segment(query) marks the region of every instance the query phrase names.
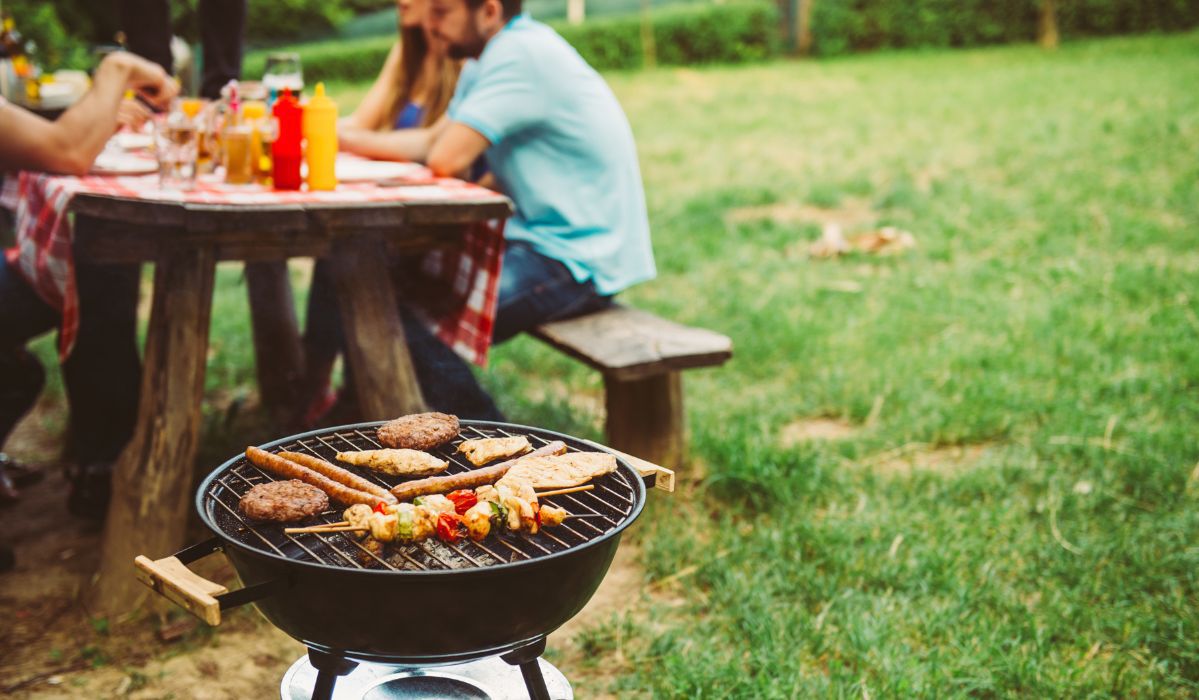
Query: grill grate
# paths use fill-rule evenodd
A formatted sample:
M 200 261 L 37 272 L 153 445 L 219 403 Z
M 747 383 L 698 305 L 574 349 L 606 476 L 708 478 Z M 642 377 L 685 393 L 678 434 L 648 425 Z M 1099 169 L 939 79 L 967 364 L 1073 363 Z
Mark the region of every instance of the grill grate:
M 572 515 L 589 517 L 568 519 L 559 527 L 542 529 L 537 535 L 495 531 L 481 543 L 464 539 L 452 545 L 433 538 L 423 542 L 404 545 L 392 544 L 377 553 L 349 534 L 334 533 L 284 534 L 282 525 L 246 520 L 238 510 L 238 501 L 252 486 L 279 478 L 261 470 L 242 457 L 210 481 L 203 501 L 210 520 L 224 533 L 247 547 L 287 558 L 341 568 L 422 571 L 466 569 L 530 560 L 581 545 L 612 531 L 633 513 L 639 493 L 625 468 L 593 480 L 594 490 L 544 498 L 540 500 L 565 509 Z M 353 427 L 305 436 L 272 447 L 271 452 L 301 452 L 325 459 L 390 489 L 402 479 L 337 462 L 336 452 L 381 448 L 371 427 Z M 536 430 L 502 427 L 491 424 L 476 426 L 464 421 L 459 435 L 450 443 L 430 452 L 451 462 L 445 475 L 476 469 L 457 452 L 457 445 L 467 439 L 525 435 L 535 449 L 561 436 L 543 437 Z M 340 521 L 345 507 L 334 503 L 331 509 L 302 523 L 315 525 Z M 586 451 L 593 448 L 577 446 L 567 439 L 568 452 Z

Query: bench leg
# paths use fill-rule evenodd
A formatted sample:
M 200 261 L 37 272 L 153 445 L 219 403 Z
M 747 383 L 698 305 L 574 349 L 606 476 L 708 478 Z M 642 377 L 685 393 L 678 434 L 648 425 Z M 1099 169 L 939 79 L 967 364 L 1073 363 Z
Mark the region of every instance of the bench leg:
M 619 450 L 674 470 L 684 462 L 686 447 L 682 381 L 680 372 L 669 372 L 664 374 L 640 380 L 622 381 L 605 376 L 606 402 L 606 432 L 609 445 Z

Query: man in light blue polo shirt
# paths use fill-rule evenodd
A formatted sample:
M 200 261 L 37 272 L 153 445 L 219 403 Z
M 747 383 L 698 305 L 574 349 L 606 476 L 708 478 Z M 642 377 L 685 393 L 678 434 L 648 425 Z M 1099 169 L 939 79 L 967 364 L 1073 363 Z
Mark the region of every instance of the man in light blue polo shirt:
M 515 211 L 508 223 L 494 339 L 498 343 L 544 322 L 587 313 L 609 304 L 612 295 L 656 275 L 639 166 L 631 128 L 617 100 L 602 78 L 552 29 L 521 14 L 521 0 L 430 0 L 429 25 L 434 35 L 446 42 L 453 57 L 477 59 L 464 70 L 446 117 L 423 136 L 427 164 L 441 175 L 461 175 L 484 154 L 496 187 L 512 199 Z M 411 335 L 412 324 L 406 323 L 418 374 L 431 407 L 469 417 L 498 418 L 493 405 L 465 369 L 449 366 L 448 354 Z

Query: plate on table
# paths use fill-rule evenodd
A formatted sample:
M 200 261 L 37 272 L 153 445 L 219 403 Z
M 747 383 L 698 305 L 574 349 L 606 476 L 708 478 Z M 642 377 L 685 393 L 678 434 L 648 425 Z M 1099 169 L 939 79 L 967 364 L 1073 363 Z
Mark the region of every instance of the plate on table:
M 106 175 L 137 175 L 153 173 L 158 171 L 158 165 L 155 159 L 119 152 L 105 151 L 94 162 L 90 170 L 91 174 Z
M 347 159 L 338 159 L 335 166 L 337 179 L 341 182 L 374 182 L 388 180 L 396 180 L 415 177 L 425 174 L 425 167 L 417 163 L 405 162 Z
M 119 132 L 113 138 L 117 146 L 126 151 L 130 151 L 142 149 L 149 149 L 153 144 L 153 135 L 146 133 L 124 132 Z

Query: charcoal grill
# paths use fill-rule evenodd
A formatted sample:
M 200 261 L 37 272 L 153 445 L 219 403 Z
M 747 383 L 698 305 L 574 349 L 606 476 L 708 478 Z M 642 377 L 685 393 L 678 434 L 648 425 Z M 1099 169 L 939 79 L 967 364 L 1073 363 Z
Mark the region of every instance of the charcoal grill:
M 560 527 L 543 529 L 539 534 L 494 533 L 481 543 L 464 540 L 451 545 L 433 539 L 374 552 L 351 535 L 340 533 L 285 534 L 281 525 L 248 521 L 238 511 L 238 500 L 254 485 L 278 478 L 253 466 L 241 454 L 216 469 L 200 484 L 195 503 L 202 520 L 215 536 L 161 560 L 138 557 L 138 575 L 143 582 L 211 624 L 219 624 L 222 610 L 253 602 L 268 620 L 308 647 L 310 660 L 319 672 L 313 698 L 330 698 L 336 678 L 352 671 L 358 661 L 423 666 L 453 664 L 496 655 L 521 668 L 532 699 L 548 698 L 538 663 L 547 635 L 581 610 L 597 589 L 614 556 L 622 533 L 644 509 L 647 480 L 666 490 L 673 488 L 672 473 L 616 452 L 619 469 L 594 480 L 590 491 L 547 497 L 543 501 L 566 509 L 572 515 Z M 558 439 L 570 451 L 607 450 L 589 441 L 528 426 L 464 420 L 458 437 L 432 453 L 450 461 L 449 474 L 476 468 L 456 452 L 462 439 L 525 435 L 536 448 Z M 363 423 L 288 437 L 263 446 L 264 450 L 303 452 L 334 462 L 337 452 L 379 448 L 374 432 L 381 423 Z M 185 565 L 217 551 L 225 551 L 244 585 L 235 592 L 195 575 Z M 342 464 L 362 476 L 391 488 L 402 479 Z M 343 507 L 336 505 L 303 525 L 340 522 Z

